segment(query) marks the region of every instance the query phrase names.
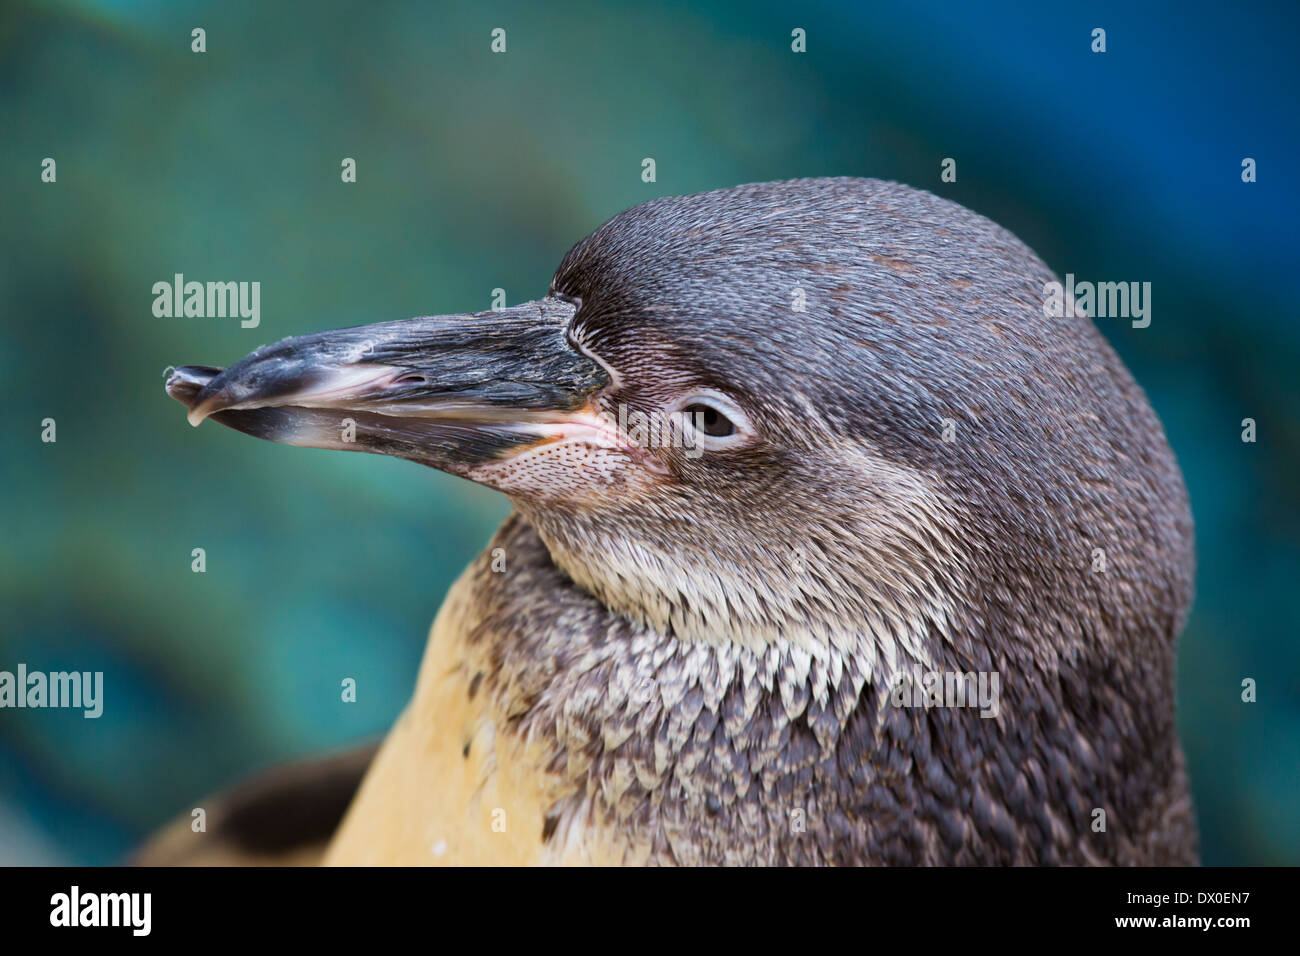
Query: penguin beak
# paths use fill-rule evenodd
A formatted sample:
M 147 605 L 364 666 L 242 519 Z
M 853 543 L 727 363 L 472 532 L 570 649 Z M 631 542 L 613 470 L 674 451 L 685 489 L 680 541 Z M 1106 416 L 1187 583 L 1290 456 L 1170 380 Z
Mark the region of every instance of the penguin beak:
M 188 419 L 195 427 L 207 418 L 259 438 L 292 445 L 369 452 L 406 458 L 466 476 L 476 467 L 570 432 L 596 418 L 590 406 L 591 395 L 609 383 L 607 372 L 569 343 L 565 333 L 576 307 L 551 297 L 498 311 L 417 318 L 300 336 L 260 348 L 226 369 L 192 365 L 174 368 L 166 384 L 167 393 L 189 408 Z

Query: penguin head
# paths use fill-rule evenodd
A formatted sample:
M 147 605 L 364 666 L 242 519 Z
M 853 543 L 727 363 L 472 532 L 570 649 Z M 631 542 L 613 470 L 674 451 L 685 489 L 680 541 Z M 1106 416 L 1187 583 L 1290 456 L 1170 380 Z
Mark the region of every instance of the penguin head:
M 258 350 L 226 369 L 177 368 L 166 386 L 197 424 L 207 417 L 252 435 L 286 443 L 396 455 L 501 489 L 535 528 L 559 566 L 613 610 L 686 640 L 852 654 L 892 667 L 960 646 L 966 659 L 992 660 L 991 631 L 1032 643 L 1031 628 L 1049 627 L 1065 645 L 1119 639 L 1139 613 L 1172 640 L 1190 589 L 1190 526 L 1182 484 L 1158 423 L 1137 386 L 1087 318 L 1049 318 L 1043 300 L 1052 272 L 1010 233 L 958 205 L 907 187 L 870 180 L 832 179 L 761 184 L 643 203 L 610 220 L 566 254 L 544 299 L 499 311 L 412 319 L 292 338 Z M 1115 572 L 1093 572 L 1098 549 Z

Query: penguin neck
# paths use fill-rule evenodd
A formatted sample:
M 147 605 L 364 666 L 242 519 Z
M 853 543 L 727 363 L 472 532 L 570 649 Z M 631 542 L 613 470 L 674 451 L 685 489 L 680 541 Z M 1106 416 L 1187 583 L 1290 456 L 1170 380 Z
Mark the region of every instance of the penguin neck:
M 862 541 L 878 540 L 879 527 L 840 526 L 817 536 L 825 549 L 762 539 L 730 541 L 730 548 L 710 548 L 699 542 L 694 550 L 661 541 L 647 529 L 614 530 L 568 517 L 558 521 L 549 513 L 516 501 L 518 513 L 544 545 L 549 562 L 566 577 L 569 586 L 598 601 L 605 611 L 638 629 L 690 646 L 709 648 L 729 659 L 742 650 L 757 660 L 772 652 L 815 660 L 830 668 L 853 657 L 866 675 L 885 683 L 899 671 L 933 667 L 954 629 L 955 605 L 947 596 L 954 578 L 954 555 L 918 554 L 915 561 L 881 560 L 873 552 L 852 550 Z
M 756 647 L 685 639 L 613 610 L 559 567 L 537 531 L 518 513 L 510 517 L 454 590 L 460 665 L 478 700 L 490 701 L 498 746 L 513 741 L 544 749 L 536 758 L 551 777 L 547 792 L 561 794 L 547 813 L 556 839 L 610 821 L 633 850 L 656 860 L 689 864 L 799 862 L 836 841 L 815 835 L 833 825 L 833 807 L 850 804 L 861 782 L 845 771 L 844 754 L 855 753 L 853 768 L 871 766 L 872 749 L 897 745 L 876 738 L 881 722 L 899 720 L 888 699 L 888 683 L 872 675 L 873 661 L 832 647 L 813 655 L 786 641 Z M 447 668 L 449 648 L 429 650 L 414 710 L 421 713 L 420 694 L 437 687 Z M 682 837 L 666 847 L 665 832 Z

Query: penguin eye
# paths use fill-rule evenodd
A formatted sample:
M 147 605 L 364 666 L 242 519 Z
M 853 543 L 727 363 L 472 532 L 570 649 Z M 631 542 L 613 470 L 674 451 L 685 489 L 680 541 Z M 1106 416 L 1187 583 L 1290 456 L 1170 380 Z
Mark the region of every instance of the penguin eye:
M 700 402 L 694 402 L 684 409 L 685 413 L 689 415 L 693 423 L 706 435 L 713 437 L 726 437 L 734 434 L 736 430 L 735 424 L 720 410 L 712 405 Z
M 757 434 L 746 412 L 729 396 L 714 389 L 700 389 L 682 397 L 672 406 L 683 420 L 694 442 L 688 448 L 701 449 L 735 448 L 756 440 Z

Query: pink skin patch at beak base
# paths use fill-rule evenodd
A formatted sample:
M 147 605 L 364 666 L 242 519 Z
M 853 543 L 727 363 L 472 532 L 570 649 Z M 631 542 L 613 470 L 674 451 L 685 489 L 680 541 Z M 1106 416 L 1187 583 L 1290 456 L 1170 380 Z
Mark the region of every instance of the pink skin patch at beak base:
M 628 491 L 651 484 L 655 477 L 667 474 L 667 470 L 653 455 L 629 442 L 613 421 L 588 409 L 556 422 L 530 423 L 529 430 L 539 435 L 540 440 L 502 459 L 476 466 L 466 476 L 505 493 L 542 501 L 604 496 L 616 488 Z

